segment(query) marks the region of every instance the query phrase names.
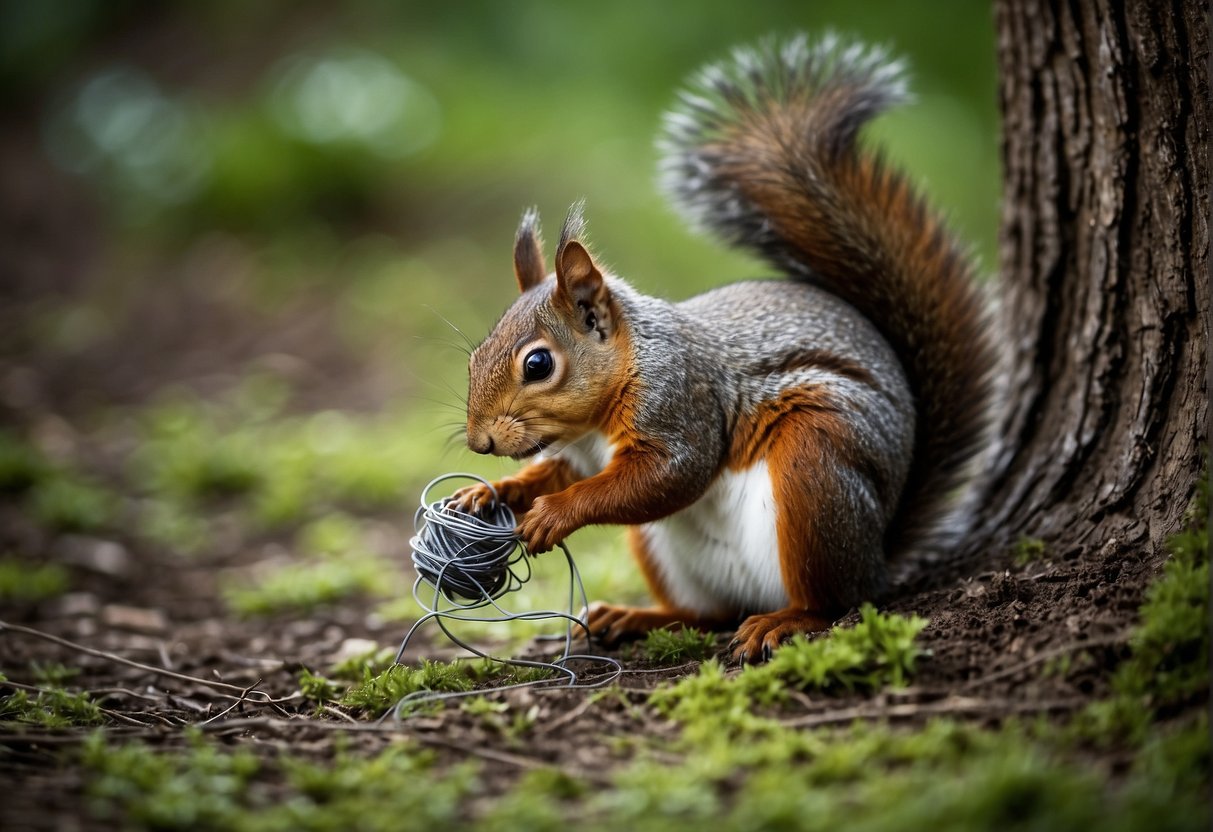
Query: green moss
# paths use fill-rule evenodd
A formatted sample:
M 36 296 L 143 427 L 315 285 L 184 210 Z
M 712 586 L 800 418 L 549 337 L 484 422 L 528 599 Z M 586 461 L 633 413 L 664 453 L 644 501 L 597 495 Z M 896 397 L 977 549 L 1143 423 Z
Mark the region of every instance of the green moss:
M 1210 820 L 1203 796 L 1208 774 L 1208 740 L 1192 730 L 1166 740 L 1153 758 L 1161 769 L 1136 768 L 1123 783 L 1101 769 L 1034 739 L 1016 723 L 994 731 L 941 719 L 910 731 L 860 724 L 845 729 L 810 733 L 782 730 L 751 738 L 744 744 L 716 741 L 694 746 L 679 763 L 645 758 L 619 771 L 609 788 L 597 790 L 586 806 L 574 807 L 580 818 L 587 812 L 601 827 L 646 830 L 709 828 L 725 830 L 828 830 L 841 828 L 879 831 L 954 829 L 1199 829 Z
M 503 701 L 498 701 L 482 695 L 466 697 L 460 704 L 460 710 L 472 716 L 489 719 L 508 712 L 509 704 Z
M 564 829 L 652 831 L 710 829 L 726 832 L 856 829 L 862 832 L 911 832 L 915 830 L 1071 830 L 1187 832 L 1208 828 L 1209 737 L 1207 719 L 1198 713 L 1191 722 L 1156 735 L 1128 771 L 1116 776 L 1038 738 L 1015 722 L 995 731 L 942 719 L 910 731 L 862 724 L 828 732 L 781 731 L 743 745 L 719 741 L 675 757 L 664 743 L 659 757 L 643 752 L 634 761 L 617 763 L 604 783 L 588 787 L 581 779 L 551 768 L 527 772 L 499 798 L 485 795 L 473 764 L 436 767 L 434 755 L 401 742 L 368 754 L 341 750 L 326 761 L 275 756 L 263 760 L 195 737 L 188 749 L 159 753 L 139 744 L 113 748 L 94 736 L 83 752 L 93 816 L 121 826 L 161 829 L 289 830 L 426 830 L 456 828 L 487 832 L 554 832 Z
M 117 511 L 118 503 L 116 496 L 67 466 L 51 464 L 38 449 L 0 428 L 0 494 L 20 495 L 38 524 L 55 531 L 82 532 L 93 531 L 110 525 Z
M 1141 612 L 1141 622 L 1130 641 L 1134 657 L 1117 675 L 1118 686 L 1127 691 L 1139 689 L 1150 696 L 1156 705 L 1177 702 L 1208 689 L 1208 645 L 1209 562 L 1195 563 L 1176 557 L 1165 567 L 1163 578 L 1151 586 Z
M 819 692 L 869 690 L 906 684 L 923 652 L 914 641 L 927 622 L 919 617 L 882 614 L 870 605 L 863 605 L 859 622 L 853 628 L 835 627 L 825 636 L 811 640 L 799 636 L 781 647 L 766 665 L 747 667 L 730 677 L 716 661 L 707 661 L 696 675 L 684 678 L 672 686 L 655 691 L 650 700 L 661 711 L 687 725 L 693 732 L 710 731 L 715 723 L 731 729 L 752 732 L 767 724 L 753 714 L 756 706 L 785 698 L 788 687 Z
M 13 558 L 0 558 L 0 601 L 19 602 L 36 602 L 62 595 L 69 587 L 69 579 L 67 571 L 57 564 L 44 564 L 36 565 Z
M 591 788 L 578 778 L 554 769 L 531 770 L 497 798 L 478 789 L 477 768 L 463 763 L 437 769 L 433 755 L 400 742 L 372 754 L 341 751 L 324 760 L 280 756 L 262 760 L 196 738 L 187 751 L 155 752 L 144 746 L 111 747 L 93 738 L 84 751 L 93 815 L 124 826 L 213 830 L 427 830 L 456 827 L 491 832 L 605 828 L 658 832 L 711 828 L 725 832 L 827 830 L 843 827 L 869 832 L 911 832 L 917 830 L 1071 830 L 1090 827 L 1107 832 L 1204 830 L 1208 825 L 1209 738 L 1206 714 L 1198 713 L 1187 722 L 1155 735 L 1129 770 L 1117 776 L 1083 758 L 1075 758 L 1014 721 L 995 731 L 942 719 L 906 731 L 868 723 L 812 733 L 782 729 L 740 744 L 719 739 L 674 757 L 664 741 L 630 762 L 613 764 L 604 783 Z M 496 705 L 483 713 L 506 717 Z
M 69 667 L 57 662 L 45 663 L 34 661 L 30 663 L 30 672 L 38 684 L 47 686 L 60 687 L 65 683 L 81 674 L 80 668 Z
M 589 802 L 590 815 L 600 818 L 601 827 L 618 824 L 614 828 L 636 831 L 703 828 L 720 829 L 725 820 L 727 806 L 724 802 L 719 771 L 705 767 L 702 760 L 693 757 L 676 766 L 650 760 L 642 760 L 621 770 L 613 777 L 611 788 L 598 791 Z
M 798 636 L 778 650 L 763 669 L 791 686 L 804 690 L 875 690 L 888 686 L 900 687 L 906 684 L 923 652 L 916 642 L 916 637 L 927 624 L 924 618 L 880 613 L 869 603 L 861 608 L 859 621 L 853 628 L 834 627 L 826 637 L 811 640 Z
M 268 530 L 284 528 L 306 517 L 314 500 L 306 473 L 294 474 L 289 466 L 280 465 L 273 476 L 263 483 L 262 487 L 251 496 L 249 508 L 251 518 L 258 527 Z
M 261 767 L 257 758 L 248 751 L 226 751 L 199 738 L 193 740 L 191 749 L 185 752 L 160 753 L 140 744 L 117 746 L 107 744 L 100 735 L 93 735 L 84 746 L 83 763 L 91 773 L 87 788 L 93 816 L 112 821 L 121 818 L 124 826 L 132 825 L 149 829 L 231 829 L 243 813 L 251 782 Z
M 303 561 L 261 571 L 251 583 L 245 578 L 228 580 L 223 587 L 223 596 L 230 609 L 243 616 L 269 615 L 286 612 L 307 612 L 359 595 L 375 595 L 384 589 L 384 566 L 376 559 L 352 558 L 344 561 L 320 560 Z
M 149 445 L 145 447 L 139 460 L 147 469 L 147 475 L 158 491 L 198 500 L 250 494 L 262 484 L 265 476 L 260 461 L 264 456 L 264 449 L 257 444 L 255 431 L 247 429 L 224 430 L 217 421 L 205 418 L 206 409 L 195 413 L 183 412 L 175 414 L 171 426 L 158 425 L 154 428 Z
M 1089 706 L 1070 728 L 1073 734 L 1104 745 L 1123 741 L 1141 744 L 1158 712 L 1206 698 L 1209 690 L 1209 596 L 1208 481 L 1206 476 L 1189 511 L 1189 527 L 1168 541 L 1171 556 L 1164 565 L 1162 575 L 1148 588 L 1138 624 L 1130 639 L 1131 656 L 1117 668 L 1111 682 L 1112 696 Z
M 457 827 L 476 784 L 474 767 L 457 765 L 442 773 L 433 770 L 434 756 L 402 743 L 364 757 L 341 751 L 332 760 L 314 761 L 284 757 L 261 760 L 247 751 L 231 751 L 196 737 L 189 749 L 160 752 L 140 744 L 113 746 L 94 736 L 87 744 L 82 758 L 90 776 L 86 788 L 93 817 L 126 828 L 173 830 L 227 830 L 256 832 L 308 830 L 339 832 L 346 830 L 431 830 Z M 264 786 L 271 779 L 282 784 L 271 790 Z
M 299 689 L 305 699 L 320 704 L 335 701 L 341 696 L 343 688 L 330 679 L 313 673 L 305 668 L 299 673 L 298 678 Z
M 987 734 L 962 733 L 970 742 L 959 755 L 950 741 L 928 753 L 919 738 L 885 734 L 876 756 L 867 757 L 842 780 L 831 780 L 829 754 L 809 759 L 800 766 L 774 766 L 757 771 L 747 779 L 723 827 L 727 829 L 754 828 L 896 830 L 959 829 L 1137 829 L 1143 809 L 1136 796 L 1122 797 L 1111 790 L 1102 772 L 1065 761 L 1007 731 Z M 1198 828 L 1202 812 L 1188 800 L 1158 818 L 1165 828 L 1168 816 L 1178 828 Z M 846 733 L 831 745 L 831 749 L 846 745 Z M 897 758 L 913 762 L 898 767 Z
M 332 512 L 307 524 L 300 529 L 296 536 L 300 550 L 309 554 L 321 556 L 340 556 L 346 553 L 365 548 L 363 531 L 356 519 L 342 512 Z
M 773 677 L 761 672 L 762 668 L 745 670 L 731 678 L 717 660 L 709 660 L 701 666 L 698 673 L 684 678 L 672 685 L 657 688 L 650 696 L 649 701 L 662 713 L 682 723 L 686 732 L 693 739 L 706 735 L 731 736 L 738 733 L 759 733 L 769 728 L 769 721 L 757 715 L 755 709 L 753 680 L 773 681 Z
M 324 412 L 304 417 L 282 416 L 279 406 L 250 404 L 242 388 L 216 402 L 204 402 L 184 394 L 168 398 L 140 413 L 141 444 L 130 465 L 131 476 L 142 492 L 161 500 L 203 502 L 220 496 L 234 502 L 259 528 L 278 529 L 330 512 L 336 505 L 361 511 L 397 507 L 407 500 L 407 486 L 426 479 L 439 469 L 440 450 L 424 439 L 425 421 L 411 414 L 359 420 L 342 413 Z
M 255 490 L 263 479 L 259 464 L 265 450 L 256 443 L 252 431 L 245 429 L 228 430 L 219 422 L 215 408 L 184 398 L 166 400 L 142 414 L 145 433 L 138 452 L 132 457 L 132 476 L 150 494 L 197 500 L 226 496 L 247 494 Z
M 1210 785 L 1210 774 L 1213 769 L 1208 713 L 1203 710 L 1148 737 L 1133 763 L 1132 774 L 1132 787 L 1145 789 L 1151 798 L 1163 804 L 1173 800 L 1184 800 L 1203 793 L 1207 795 Z
M 0 430 L 0 493 L 24 493 L 48 476 L 51 470 L 49 465 L 40 452 L 8 431 Z
M 470 691 L 482 672 L 467 662 L 442 663 L 423 660 L 420 666 L 415 668 L 394 664 L 375 676 L 369 676 L 363 682 L 347 691 L 341 701 L 343 705 L 378 715 L 386 712 L 406 696 L 422 691 L 449 692 Z
M 569 815 L 585 818 L 583 811 L 573 802 L 587 794 L 588 788 L 581 780 L 554 769 L 538 769 L 526 773 L 512 789 L 480 816 L 476 828 L 485 832 L 565 832 L 570 828 Z
M 35 692 L 18 689 L 0 698 L 0 723 L 11 722 L 50 728 L 95 725 L 103 722 L 103 717 L 98 705 L 84 692 L 74 693 L 58 688 L 49 688 Z
M 637 651 L 646 660 L 663 664 L 705 660 L 715 653 L 717 645 L 717 635 L 690 628 L 671 629 L 661 628 L 649 632 L 643 641 L 637 645 Z
M 181 499 L 171 497 L 166 499 L 151 499 L 143 501 L 139 508 L 138 520 L 140 533 L 149 540 L 166 547 L 176 554 L 195 555 L 204 549 L 210 537 L 207 523 L 196 507 Z
M 366 758 L 344 753 L 331 762 L 317 763 L 285 759 L 281 761 L 289 786 L 300 796 L 277 810 L 271 810 L 252 828 L 335 830 L 426 830 L 457 828 L 476 786 L 476 768 L 468 765 L 454 765 L 444 772 L 434 771 L 434 756 L 406 745 L 397 745 L 381 753 Z
M 390 647 L 383 647 L 370 650 L 360 655 L 353 656 L 335 664 L 330 670 L 330 675 L 338 679 L 358 681 L 376 676 L 394 665 L 397 649 Z
M 1023 567 L 1033 562 L 1043 559 L 1048 552 L 1044 540 L 1025 536 L 1020 536 L 1013 549 L 1013 562 L 1016 567 Z
M 58 531 L 86 532 L 98 530 L 110 524 L 116 512 L 117 500 L 112 494 L 86 480 L 62 475 L 57 475 L 40 482 L 31 494 L 31 507 L 33 515 L 40 524 Z
M 556 678 L 559 674 L 549 668 L 510 665 L 500 666 L 489 664 L 481 670 L 479 676 L 481 680 L 492 679 L 497 680 L 500 685 L 525 684 Z
M 256 489 L 262 482 L 262 474 L 257 468 L 255 462 L 255 449 L 246 443 L 229 440 L 206 449 L 192 458 L 178 459 L 176 468 L 168 473 L 178 479 L 177 487 L 186 494 L 200 498 L 223 497 L 248 494 Z
M 1147 591 L 1145 602 L 1140 611 L 1141 620 L 1132 638 L 1133 662 L 1137 667 L 1128 666 L 1124 669 L 1136 677 L 1147 676 L 1151 695 L 1161 704 L 1179 701 L 1209 688 L 1209 596 L 1210 590 L 1208 516 L 1208 479 L 1203 482 L 1190 517 L 1196 518 L 1187 529 L 1169 540 L 1170 558 L 1164 567 L 1163 574 Z

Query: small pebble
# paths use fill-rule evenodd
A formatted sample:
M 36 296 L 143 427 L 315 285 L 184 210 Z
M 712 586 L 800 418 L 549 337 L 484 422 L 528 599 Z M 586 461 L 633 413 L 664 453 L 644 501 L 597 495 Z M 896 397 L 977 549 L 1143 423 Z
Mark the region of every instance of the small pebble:
M 148 609 L 112 604 L 104 607 L 101 614 L 101 623 L 106 627 L 144 633 L 162 633 L 168 629 L 168 621 L 163 612 L 157 609 Z
M 362 656 L 380 650 L 380 645 L 372 640 L 361 638 L 347 638 L 340 645 L 332 656 L 333 663 L 337 663 Z

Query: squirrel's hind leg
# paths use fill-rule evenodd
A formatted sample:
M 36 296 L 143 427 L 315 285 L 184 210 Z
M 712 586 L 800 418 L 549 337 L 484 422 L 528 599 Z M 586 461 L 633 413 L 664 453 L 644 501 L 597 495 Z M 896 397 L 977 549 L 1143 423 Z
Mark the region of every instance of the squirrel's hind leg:
M 885 521 L 873 474 L 879 468 L 865 454 L 866 448 L 857 441 L 853 424 L 829 409 L 805 408 L 782 412 L 762 454 L 772 481 L 781 576 L 789 603 L 785 609 L 752 615 L 743 621 L 731 646 L 735 662 L 764 662 L 781 643 L 796 634 L 826 630 L 841 613 L 858 603 L 876 596 L 885 585 L 886 571 L 882 541 Z

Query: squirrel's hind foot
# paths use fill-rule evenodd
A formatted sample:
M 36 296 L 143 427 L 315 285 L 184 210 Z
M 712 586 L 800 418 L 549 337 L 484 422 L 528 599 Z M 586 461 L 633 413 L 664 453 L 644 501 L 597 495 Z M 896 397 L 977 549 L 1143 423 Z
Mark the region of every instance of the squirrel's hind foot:
M 733 661 L 740 664 L 765 662 L 770 659 L 775 649 L 783 642 L 797 634 L 821 631 L 829 628 L 831 621 L 819 615 L 802 609 L 790 608 L 773 613 L 752 615 L 743 621 L 730 645 Z
M 587 609 L 587 625 L 591 636 L 597 641 L 607 646 L 615 646 L 623 642 L 642 638 L 651 630 L 663 628 L 698 627 L 709 629 L 714 628 L 698 616 L 688 611 L 657 607 L 651 608 L 639 608 L 595 602 Z

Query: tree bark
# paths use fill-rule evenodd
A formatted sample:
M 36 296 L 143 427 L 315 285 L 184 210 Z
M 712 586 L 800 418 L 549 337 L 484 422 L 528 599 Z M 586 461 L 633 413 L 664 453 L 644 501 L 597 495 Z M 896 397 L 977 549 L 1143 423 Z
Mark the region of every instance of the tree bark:
M 1005 175 L 1000 260 L 1007 389 L 994 424 L 995 448 L 978 485 L 977 520 L 957 554 L 961 563 L 1010 545 L 1020 536 L 1042 537 L 1053 553 L 1070 554 L 1111 546 L 1158 552 L 1160 544 L 1180 527 L 1207 454 L 1209 308 L 1209 20 L 1206 6 L 1192 0 L 996 0 Z

